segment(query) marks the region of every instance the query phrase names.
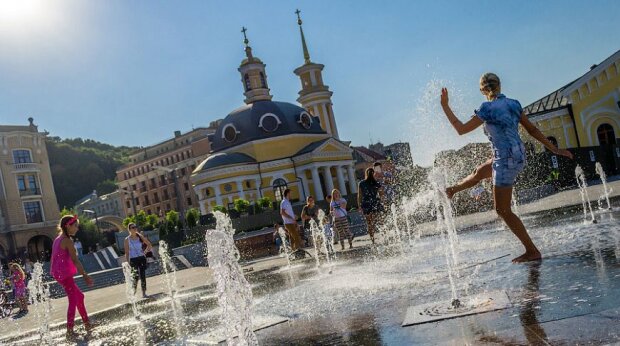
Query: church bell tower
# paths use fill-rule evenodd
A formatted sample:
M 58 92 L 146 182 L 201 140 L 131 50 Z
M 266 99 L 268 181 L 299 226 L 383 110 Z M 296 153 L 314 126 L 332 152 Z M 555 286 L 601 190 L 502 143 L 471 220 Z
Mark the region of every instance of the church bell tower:
M 246 34 L 247 30 L 244 26 L 241 31 L 243 33 L 246 57 L 241 63 L 238 69 L 241 75 L 241 80 L 243 84 L 245 99 L 244 101 L 247 105 L 257 101 L 270 101 L 272 98 L 267 82 L 267 78 L 265 70 L 266 65 L 259 59 L 252 54 L 252 49 L 249 45 L 249 41 Z

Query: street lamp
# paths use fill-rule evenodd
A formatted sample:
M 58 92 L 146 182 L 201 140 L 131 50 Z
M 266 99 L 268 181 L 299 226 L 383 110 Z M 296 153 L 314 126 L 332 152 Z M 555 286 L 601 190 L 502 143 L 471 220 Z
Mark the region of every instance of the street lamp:
M 180 214 L 180 219 L 183 225 L 185 225 L 185 216 L 184 211 L 182 205 L 181 197 L 179 193 L 178 184 L 178 177 L 176 173 L 176 168 L 171 168 L 160 166 L 154 166 L 153 169 L 161 171 L 172 174 L 173 180 L 174 190 L 176 197 L 176 207 Z
M 83 212 L 86 213 L 90 214 L 94 214 L 95 217 L 95 221 L 98 234 L 99 233 L 101 233 L 100 230 L 98 222 L 98 217 L 96 211 L 87 209 L 84 209 Z
M 126 189 L 120 188 L 118 188 L 119 191 L 126 194 L 130 195 L 131 201 L 131 205 L 134 216 L 134 218 L 136 214 L 137 216 L 135 202 L 134 192 L 132 189 L 131 191 Z

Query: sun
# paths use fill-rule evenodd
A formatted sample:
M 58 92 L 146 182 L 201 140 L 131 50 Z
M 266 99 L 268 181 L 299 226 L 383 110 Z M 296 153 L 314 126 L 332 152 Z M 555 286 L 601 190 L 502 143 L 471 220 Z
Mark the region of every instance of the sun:
M 26 25 L 35 21 L 43 14 L 43 4 L 44 0 L 0 0 L 0 26 L 8 24 L 19 24 Z

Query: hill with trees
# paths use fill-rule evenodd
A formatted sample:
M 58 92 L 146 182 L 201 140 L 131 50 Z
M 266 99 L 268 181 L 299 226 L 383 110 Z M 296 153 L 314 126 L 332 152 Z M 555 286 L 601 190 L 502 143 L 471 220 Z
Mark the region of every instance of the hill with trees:
M 128 158 L 131 153 L 138 149 L 137 147 L 115 146 L 88 139 L 77 138 L 69 139 L 62 139 L 58 137 L 47 137 L 46 143 L 53 182 L 58 203 L 61 209 L 65 207 L 71 208 L 76 201 L 95 190 L 100 195 L 112 192 L 116 189 L 115 178 L 117 168 L 128 162 Z

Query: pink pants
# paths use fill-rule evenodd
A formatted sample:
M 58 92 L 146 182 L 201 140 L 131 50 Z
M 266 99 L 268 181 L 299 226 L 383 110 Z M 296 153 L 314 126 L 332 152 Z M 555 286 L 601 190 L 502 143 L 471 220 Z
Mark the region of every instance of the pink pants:
M 84 295 L 75 283 L 73 277 L 70 277 L 58 282 L 64 289 L 67 295 L 69 303 L 67 313 L 67 328 L 72 330 L 74 326 L 75 312 L 76 307 L 84 323 L 87 323 L 89 320 L 86 309 L 84 303 Z

